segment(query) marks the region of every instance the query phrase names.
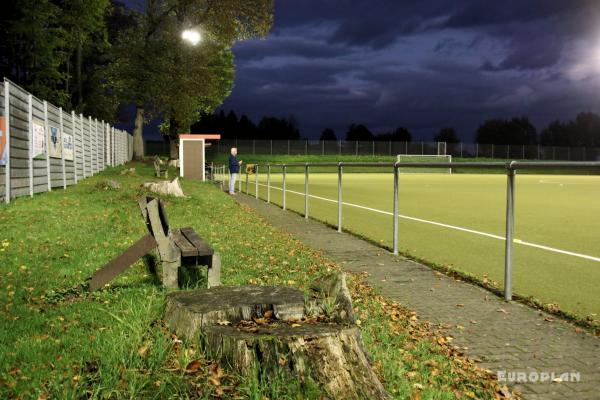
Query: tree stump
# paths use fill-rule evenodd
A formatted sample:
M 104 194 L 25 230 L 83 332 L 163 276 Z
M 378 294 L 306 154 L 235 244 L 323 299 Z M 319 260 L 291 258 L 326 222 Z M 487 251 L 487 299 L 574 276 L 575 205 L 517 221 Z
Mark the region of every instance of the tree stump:
M 209 289 L 183 292 L 175 292 L 167 295 L 165 313 L 165 322 L 178 336 L 188 339 L 192 339 L 206 326 L 228 323 L 235 324 L 242 320 L 250 320 L 254 317 L 262 317 L 266 312 L 271 312 L 274 318 L 284 321 L 293 321 L 302 319 L 304 315 L 304 294 L 297 289 L 285 287 L 248 286 L 234 287 L 217 286 Z
M 317 383 L 330 399 L 390 399 L 372 368 L 363 346 L 359 328 L 355 325 L 351 302 L 343 275 L 330 275 L 316 282 L 313 288 L 313 298 L 307 297 L 300 290 L 287 287 L 263 287 L 259 286 L 219 287 L 187 292 L 177 292 L 168 294 L 166 299 L 165 322 L 178 336 L 192 340 L 198 338 L 208 355 L 239 373 L 246 374 L 256 371 L 262 374 L 268 374 L 283 368 L 303 382 L 309 379 Z M 324 310 L 332 311 L 330 315 L 316 314 Z M 334 304 L 327 304 L 330 298 L 336 299 Z

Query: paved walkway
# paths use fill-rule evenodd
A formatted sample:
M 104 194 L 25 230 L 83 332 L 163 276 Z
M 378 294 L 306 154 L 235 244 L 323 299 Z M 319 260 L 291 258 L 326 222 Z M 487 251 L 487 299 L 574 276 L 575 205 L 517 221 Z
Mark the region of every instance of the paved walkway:
M 463 282 L 459 282 L 422 265 L 403 258 L 394 256 L 385 250 L 349 234 L 340 233 L 315 220 L 306 220 L 299 215 L 239 193 L 236 200 L 253 208 L 270 224 L 293 235 L 308 246 L 322 251 L 346 270 L 352 272 L 368 271 L 367 281 L 384 295 L 398 301 L 418 313 L 422 319 L 443 326 L 448 326 L 448 333 L 454 337 L 454 343 L 463 348 L 466 354 L 479 362 L 480 366 L 500 374 L 505 371 L 508 385 L 521 391 L 526 399 L 600 399 L 600 339 L 586 333 L 575 331 L 575 327 L 550 315 L 514 302 L 509 303 L 482 288 Z M 580 381 L 575 381 L 577 376 L 571 376 L 570 382 L 544 382 L 510 383 L 509 379 L 523 377 L 520 373 L 526 373 L 528 378 L 555 373 L 557 378 L 564 373 L 579 373 Z

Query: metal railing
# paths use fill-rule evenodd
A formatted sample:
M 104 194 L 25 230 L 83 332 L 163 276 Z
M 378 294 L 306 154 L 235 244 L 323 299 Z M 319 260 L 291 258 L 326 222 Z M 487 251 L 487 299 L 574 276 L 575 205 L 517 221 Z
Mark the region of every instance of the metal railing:
M 512 279 L 515 205 L 515 179 L 517 170 L 548 170 L 560 168 L 591 168 L 600 170 L 600 162 L 542 162 L 513 161 L 505 163 L 497 162 L 482 163 L 474 162 L 455 163 L 427 162 L 344 162 L 330 163 L 326 162 L 305 163 L 255 164 L 254 182 L 255 186 L 254 198 L 259 199 L 259 170 L 266 166 L 267 176 L 267 202 L 270 203 L 271 181 L 271 171 L 273 167 L 282 169 L 282 209 L 286 211 L 286 181 L 287 169 L 291 167 L 303 167 L 305 176 L 304 185 L 304 218 L 309 219 L 309 167 L 337 167 L 338 194 L 337 198 L 338 214 L 337 231 L 342 233 L 343 207 L 343 167 L 388 168 L 393 169 L 394 178 L 393 199 L 393 255 L 398 255 L 399 227 L 399 184 L 400 168 L 406 167 L 413 168 L 438 168 L 491 169 L 504 169 L 507 176 L 505 230 L 504 281 L 504 298 L 508 301 L 512 300 Z M 220 170 L 222 179 L 228 174 L 226 166 L 221 166 Z M 248 194 L 249 174 L 246 172 L 246 194 Z M 241 179 L 239 189 L 241 193 Z

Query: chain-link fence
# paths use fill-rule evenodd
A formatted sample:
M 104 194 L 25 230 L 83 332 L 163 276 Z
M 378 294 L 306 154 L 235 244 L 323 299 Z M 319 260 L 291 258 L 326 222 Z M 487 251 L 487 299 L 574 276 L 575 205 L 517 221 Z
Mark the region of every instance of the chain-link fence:
M 275 155 L 343 155 L 366 156 L 395 156 L 399 154 L 424 155 L 448 155 L 459 158 L 479 158 L 517 160 L 593 161 L 600 160 L 600 148 L 547 146 L 535 145 L 501 145 L 470 143 L 448 143 L 444 146 L 440 146 L 438 142 L 348 141 L 288 140 L 249 140 L 223 139 L 215 143 L 207 149 L 207 156 L 219 154 L 229 154 L 231 147 L 237 147 L 240 154 Z M 146 155 L 169 155 L 169 143 L 162 141 L 146 141 Z

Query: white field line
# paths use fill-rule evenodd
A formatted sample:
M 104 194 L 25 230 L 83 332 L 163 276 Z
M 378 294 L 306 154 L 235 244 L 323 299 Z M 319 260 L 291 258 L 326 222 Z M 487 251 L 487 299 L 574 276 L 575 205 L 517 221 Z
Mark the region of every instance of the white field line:
M 399 218 L 429 224 L 455 230 L 474 234 L 495 239 L 505 241 L 505 237 L 489 233 L 438 222 L 399 214 Z M 600 262 L 600 258 L 589 255 L 578 253 L 529 242 L 514 238 L 513 242 L 517 244 L 557 253 L 576 257 L 586 259 L 591 261 Z M 343 205 L 391 216 L 393 216 L 393 213 L 356 204 L 346 202 L 342 202 Z M 309 194 L 309 197 L 320 200 L 335 203 L 338 201 L 336 200 Z M 286 193 L 290 193 L 304 196 L 304 192 L 298 192 L 286 189 Z M 282 188 L 271 185 L 271 188 L 282 191 Z M 267 185 L 259 183 L 259 186 L 267 187 Z

